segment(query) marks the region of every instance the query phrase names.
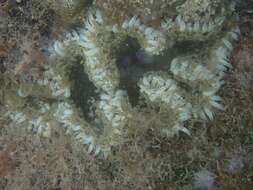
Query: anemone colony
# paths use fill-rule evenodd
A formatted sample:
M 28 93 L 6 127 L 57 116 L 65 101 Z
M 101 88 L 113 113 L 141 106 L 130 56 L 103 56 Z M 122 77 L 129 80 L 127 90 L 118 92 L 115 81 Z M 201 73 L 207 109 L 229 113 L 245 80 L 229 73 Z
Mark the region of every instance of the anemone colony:
M 7 93 L 5 103 L 9 111 L 6 115 L 17 125 L 25 125 L 30 129 L 44 136 L 50 136 L 50 128 L 57 123 L 61 126 L 75 139 L 87 146 L 88 152 L 96 155 L 100 153 L 106 156 L 110 152 L 112 147 L 120 144 L 123 140 L 123 132 L 127 131 L 127 121 L 133 117 L 132 111 L 134 106 L 130 104 L 128 92 L 120 88 L 120 74 L 116 64 L 117 50 L 128 37 L 136 39 L 143 50 L 150 55 L 158 56 L 171 49 L 178 43 L 183 41 L 207 43 L 205 48 L 197 49 L 189 54 L 175 56 L 169 64 L 169 70 L 151 71 L 144 74 L 138 81 L 139 91 L 146 104 L 164 108 L 168 114 L 169 122 L 160 131 L 169 137 L 173 136 L 180 131 L 191 134 L 184 121 L 194 119 L 205 121 L 214 118 L 214 107 L 223 111 L 222 101 L 217 92 L 224 82 L 223 77 L 226 70 L 230 68 L 229 58 L 232 50 L 234 41 L 238 40 L 239 30 L 236 25 L 236 17 L 232 3 L 223 4 L 219 1 L 193 1 L 187 1 L 181 8 L 183 13 L 173 17 L 162 20 L 160 26 L 152 27 L 144 25 L 138 17 L 134 16 L 120 23 L 115 23 L 97 8 L 92 7 L 88 12 L 85 23 L 79 30 L 70 32 L 54 43 L 50 49 L 50 62 L 44 66 L 44 72 L 40 80 L 35 80 L 25 85 L 12 84 Z M 73 83 L 69 78 L 69 68 L 75 61 L 70 61 L 73 56 L 79 56 L 85 72 L 96 88 L 97 98 L 91 98 L 89 103 L 90 109 L 88 114 L 93 118 L 90 122 L 82 115 L 72 100 L 73 90 Z M 183 11 L 187 6 L 192 6 L 192 11 L 202 9 L 206 10 L 204 16 L 194 15 Z M 11 106 L 15 99 L 15 106 Z

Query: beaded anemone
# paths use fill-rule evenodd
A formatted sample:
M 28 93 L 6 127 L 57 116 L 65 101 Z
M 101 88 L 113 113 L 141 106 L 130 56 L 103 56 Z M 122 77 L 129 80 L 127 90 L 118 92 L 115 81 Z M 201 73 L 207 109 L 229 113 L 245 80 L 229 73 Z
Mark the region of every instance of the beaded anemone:
M 136 39 L 142 50 L 149 56 L 159 56 L 169 51 L 179 42 L 185 41 L 196 42 L 207 42 L 207 48 L 199 49 L 190 54 L 176 55 L 168 64 L 168 70 L 146 72 L 139 80 L 137 84 L 141 95 L 147 105 L 154 105 L 154 107 L 161 107 L 168 112 L 169 122 L 166 126 L 161 128 L 161 132 L 170 137 L 181 131 L 190 135 L 190 131 L 186 125 L 186 121 L 196 119 L 205 121 L 214 119 L 214 108 L 223 110 L 222 99 L 216 94 L 224 82 L 223 77 L 226 70 L 230 68 L 229 58 L 233 48 L 233 42 L 238 39 L 239 31 L 235 23 L 236 17 L 233 13 L 233 7 L 228 7 L 226 11 L 222 8 L 216 18 L 212 15 L 208 18 L 191 18 L 187 15 L 178 15 L 174 18 L 163 19 L 159 27 L 152 27 L 144 25 L 138 17 L 134 16 L 120 23 L 115 23 L 98 9 L 90 9 L 83 27 L 67 34 L 60 40 L 55 41 L 51 49 L 51 60 L 45 67 L 42 79 L 32 83 L 30 88 L 38 88 L 46 92 L 46 99 L 41 95 L 35 94 L 37 101 L 33 107 L 28 109 L 22 104 L 19 109 L 14 110 L 10 108 L 7 115 L 17 124 L 27 125 L 31 129 L 45 136 L 49 136 L 51 127 L 56 122 L 77 140 L 88 147 L 88 152 L 96 155 L 102 152 L 106 157 L 113 147 L 123 142 L 128 122 L 133 116 L 133 107 L 130 103 L 127 91 L 120 88 L 120 73 L 116 64 L 117 50 L 128 37 Z M 73 92 L 73 83 L 69 77 L 69 69 L 73 63 L 67 63 L 73 56 L 79 56 L 85 72 L 96 89 L 97 98 L 91 98 L 89 114 L 94 119 L 90 121 L 86 120 L 75 105 L 71 97 Z M 17 98 L 26 101 L 27 97 L 32 94 L 31 89 L 29 93 L 20 87 L 17 92 Z M 211 2 L 208 9 L 213 10 Z

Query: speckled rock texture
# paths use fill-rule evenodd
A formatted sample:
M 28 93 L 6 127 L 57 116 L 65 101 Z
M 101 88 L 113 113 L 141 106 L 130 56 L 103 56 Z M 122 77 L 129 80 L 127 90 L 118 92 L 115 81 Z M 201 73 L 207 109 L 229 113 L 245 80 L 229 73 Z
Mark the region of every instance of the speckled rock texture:
M 236 188 L 249 189 L 252 185 L 252 145 L 253 141 L 252 120 L 252 68 L 250 63 L 252 48 L 252 9 L 250 2 L 197 0 L 123 1 L 118 0 L 90 1 L 68 0 L 60 2 L 56 0 L 41 1 L 33 0 L 21 1 L 5 0 L 0 2 L 0 104 L 0 189 L 120 189 L 124 190 L 169 189 L 189 190 L 210 188 L 219 190 Z

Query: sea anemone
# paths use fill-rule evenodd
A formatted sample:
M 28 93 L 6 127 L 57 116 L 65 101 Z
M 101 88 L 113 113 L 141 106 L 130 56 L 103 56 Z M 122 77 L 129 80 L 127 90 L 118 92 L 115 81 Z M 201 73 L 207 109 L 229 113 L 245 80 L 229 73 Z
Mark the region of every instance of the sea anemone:
M 213 173 L 205 169 L 203 169 L 198 172 L 194 174 L 194 189 L 199 190 L 208 190 L 213 187 L 214 187 L 215 183 L 215 181 L 216 175 Z

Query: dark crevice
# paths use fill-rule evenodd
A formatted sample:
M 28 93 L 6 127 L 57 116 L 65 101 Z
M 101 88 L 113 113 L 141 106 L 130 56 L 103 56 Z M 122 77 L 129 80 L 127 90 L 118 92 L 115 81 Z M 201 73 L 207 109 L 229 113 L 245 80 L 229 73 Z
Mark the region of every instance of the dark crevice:
M 164 70 L 164 63 L 160 62 L 157 62 L 156 57 L 149 55 L 141 48 L 136 39 L 129 37 L 121 44 L 117 54 L 117 59 L 116 63 L 120 73 L 120 88 L 126 90 L 128 94 L 130 102 L 134 107 L 138 104 L 139 96 L 139 89 L 137 84 L 140 79 L 142 78 L 145 73 L 152 71 L 157 71 Z
M 198 41 L 185 40 L 175 44 L 174 47 L 173 46 L 175 53 L 176 51 L 178 55 L 185 55 L 186 53 L 192 55 L 190 54 L 196 53 L 200 50 L 198 49 L 202 49 L 208 46 L 207 45 L 208 42 Z
M 76 106 L 77 107 L 81 109 L 84 117 L 88 122 L 91 122 L 94 118 L 89 114 L 91 110 L 91 101 L 93 97 L 96 101 L 98 98 L 98 93 L 96 92 L 96 88 L 93 83 L 89 80 L 88 75 L 84 72 L 83 65 L 79 64 L 74 64 L 71 69 L 70 74 L 70 80 L 72 81 L 71 98 Z

